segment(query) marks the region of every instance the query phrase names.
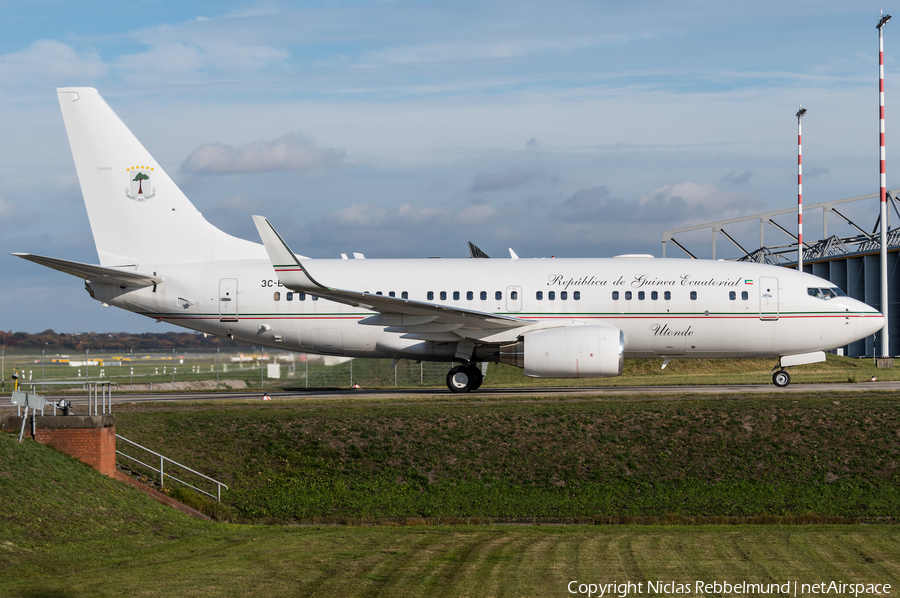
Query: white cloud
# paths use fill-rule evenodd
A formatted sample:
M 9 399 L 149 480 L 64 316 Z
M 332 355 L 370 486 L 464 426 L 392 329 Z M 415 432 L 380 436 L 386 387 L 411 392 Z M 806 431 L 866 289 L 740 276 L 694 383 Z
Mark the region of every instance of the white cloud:
M 654 217 L 651 221 L 683 226 L 698 223 L 731 218 L 763 211 L 766 207 L 762 198 L 746 192 L 724 191 L 713 185 L 684 182 L 683 183 L 664 185 L 638 198 L 640 216 L 647 218 Z
M 12 84 L 34 84 L 38 82 L 50 81 L 54 84 L 60 85 L 65 81 L 78 82 L 94 81 L 107 75 L 110 67 L 103 62 L 98 54 L 92 51 L 78 52 L 68 45 L 54 40 L 37 40 L 24 50 L 0 56 L 0 75 L 6 87 Z
M 224 174 L 281 171 L 297 171 L 306 172 L 315 170 L 339 168 L 344 164 L 345 151 L 317 147 L 311 139 L 301 133 L 290 133 L 272 141 L 259 141 L 247 144 L 239 148 L 219 143 L 205 144 L 194 150 L 181 166 L 182 171 L 199 174 Z
M 320 220 L 305 223 L 302 236 L 309 245 L 298 249 L 309 252 L 315 249 L 328 255 L 350 250 L 361 251 L 372 257 L 423 257 L 427 255 L 463 256 L 466 240 L 473 241 L 490 255 L 502 255 L 511 244 L 521 256 L 605 256 L 631 252 L 657 253 L 661 230 L 753 213 L 763 208 L 762 199 L 749 193 L 724 191 L 712 185 L 684 182 L 660 187 L 635 199 L 627 200 L 614 198 L 605 186 L 580 189 L 567 198 L 539 198 L 499 204 L 481 202 L 458 205 L 440 203 L 416 205 L 407 203 L 392 207 L 363 202 L 324 215 Z
M 220 41 L 199 43 L 176 40 L 155 43 L 146 51 L 120 56 L 115 64 L 116 68 L 125 79 L 133 83 L 197 83 L 197 78 L 219 76 L 225 73 L 232 75 L 236 72 L 251 72 L 282 63 L 290 56 L 288 52 L 263 45 L 247 45 Z
M 629 38 L 623 35 L 609 36 L 597 35 L 590 37 L 572 37 L 553 39 L 498 39 L 487 42 L 472 40 L 464 41 L 441 42 L 391 47 L 366 53 L 358 66 L 401 65 L 468 60 L 505 59 L 551 52 L 571 52 L 616 39 L 622 41 Z

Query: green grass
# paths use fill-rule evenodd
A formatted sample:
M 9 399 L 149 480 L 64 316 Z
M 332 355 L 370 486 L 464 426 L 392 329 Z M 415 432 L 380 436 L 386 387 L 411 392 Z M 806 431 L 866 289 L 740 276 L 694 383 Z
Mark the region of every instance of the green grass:
M 873 392 L 800 396 L 661 397 L 657 399 L 484 400 L 474 396 L 454 403 L 410 399 L 406 402 L 302 401 L 204 406 L 118 408 L 118 432 L 225 482 L 230 488 L 223 500 L 231 515 L 219 511 L 217 516 L 239 521 L 291 522 L 384 521 L 416 517 L 438 522 L 480 517 L 498 521 L 567 520 L 588 521 L 651 519 L 672 515 L 689 518 L 799 518 L 847 520 L 900 517 L 900 404 L 894 394 Z
M 630 359 L 625 361 L 623 376 L 601 379 L 578 379 L 570 380 L 525 378 L 517 368 L 501 364 L 490 364 L 485 387 L 526 386 L 531 387 L 568 386 L 572 387 L 595 386 L 712 385 L 725 384 L 772 384 L 772 371 L 778 360 L 772 359 L 673 360 L 662 370 L 663 359 Z M 900 381 L 900 368 L 876 368 L 873 360 L 843 357 L 827 354 L 825 362 L 788 368 L 794 384 L 849 382 L 867 382 L 874 375 L 881 381 Z
M 900 581 L 900 544 L 895 530 L 887 526 L 859 527 L 635 527 L 624 526 L 549 528 L 458 527 L 292 528 L 245 526 L 227 526 L 188 537 L 158 539 L 135 550 L 134 539 L 47 547 L 24 558 L 16 554 L 4 558 L 0 591 L 3 595 L 28 597 L 171 596 L 227 597 L 240 596 L 566 596 L 571 580 L 591 583 L 677 581 L 689 584 L 693 596 L 696 580 L 762 583 L 817 583 L 823 579 L 857 583 L 891 583 L 895 589 Z
M 900 585 L 900 535 L 893 525 L 682 525 L 703 519 L 671 514 L 643 519 L 660 525 L 576 525 L 572 526 L 424 525 L 428 520 L 409 512 L 400 526 L 318 525 L 296 526 L 209 523 L 192 519 L 45 446 L 0 433 L 0 595 L 13 597 L 194 596 L 566 596 L 569 581 L 593 583 L 658 580 L 684 582 L 694 596 L 696 580 L 762 583 L 841 581 Z M 171 449 L 188 464 L 232 473 L 236 499 L 267 487 L 270 474 L 295 475 L 338 471 L 344 480 L 379 479 L 379 467 L 416 468 L 431 463 L 434 479 L 517 476 L 520 489 L 496 486 L 492 492 L 517 512 L 528 507 L 527 484 L 607 468 L 608 476 L 597 489 L 638 476 L 642 481 L 622 496 L 622 507 L 648 500 L 633 490 L 652 490 L 652 476 L 683 485 L 682 499 L 705 495 L 701 482 L 683 482 L 684 477 L 704 475 L 715 491 L 716 480 L 743 480 L 745 494 L 766 488 L 794 501 L 790 480 L 833 494 L 834 502 L 854 478 L 882 488 L 896 486 L 897 410 L 891 395 L 865 394 L 794 399 L 616 401 L 434 404 L 410 402 L 398 405 L 331 402 L 254 405 L 136 407 L 117 415 L 119 431 Z M 383 496 L 403 501 L 403 488 L 428 488 L 428 475 L 386 481 L 391 492 Z M 547 451 L 505 460 L 515 446 Z M 844 479 L 819 483 L 815 477 L 829 470 Z M 752 461 L 740 466 L 748 454 L 763 460 L 765 473 Z M 882 507 L 871 502 L 860 511 L 869 515 Z M 387 443 L 379 461 L 369 449 Z M 633 476 L 614 469 L 625 462 Z M 803 514 L 790 522 L 816 520 Z

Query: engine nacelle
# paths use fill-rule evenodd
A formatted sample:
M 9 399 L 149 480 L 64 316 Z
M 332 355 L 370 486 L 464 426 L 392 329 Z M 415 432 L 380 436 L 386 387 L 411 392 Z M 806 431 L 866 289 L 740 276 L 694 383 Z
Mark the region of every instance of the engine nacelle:
M 604 325 L 579 325 L 539 330 L 526 333 L 515 343 L 501 347 L 499 361 L 522 367 L 526 376 L 540 378 L 569 378 L 614 377 L 622 374 L 624 361 L 624 333 L 616 328 Z

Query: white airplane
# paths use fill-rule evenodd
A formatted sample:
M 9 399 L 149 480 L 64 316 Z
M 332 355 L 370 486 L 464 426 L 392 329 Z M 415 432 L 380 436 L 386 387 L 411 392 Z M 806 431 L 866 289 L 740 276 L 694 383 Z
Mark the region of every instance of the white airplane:
M 232 237 L 208 223 L 94 88 L 61 88 L 58 95 L 98 254 L 100 266 L 29 254 L 14 255 L 84 279 L 87 292 L 99 302 L 188 328 L 265 346 L 308 353 L 457 363 L 446 376 L 451 392 L 475 391 L 484 380 L 478 362 L 500 362 L 522 367 L 526 376 L 541 378 L 611 377 L 622 374 L 624 358 L 680 359 L 693 358 L 776 358 L 773 382 L 782 388 L 791 382 L 786 367 L 825 360 L 824 351 L 862 339 L 883 328 L 883 315 L 821 278 L 778 267 L 747 263 L 626 256 L 607 259 L 519 259 L 512 251 L 509 259 L 312 259 L 295 254 L 264 217 L 254 216 L 263 245 Z

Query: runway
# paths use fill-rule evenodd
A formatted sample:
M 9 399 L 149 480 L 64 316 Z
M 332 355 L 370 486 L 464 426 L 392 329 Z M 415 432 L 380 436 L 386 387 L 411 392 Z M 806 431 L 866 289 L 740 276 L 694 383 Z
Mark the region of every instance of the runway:
M 749 385 L 634 386 L 605 387 L 488 388 L 483 388 L 476 392 L 464 394 L 453 393 L 446 389 L 382 389 L 378 390 L 356 389 L 294 391 L 287 392 L 277 391 L 268 392 L 273 401 L 288 399 L 294 400 L 303 399 L 320 400 L 350 398 L 364 400 L 405 399 L 421 397 L 454 401 L 486 399 L 494 400 L 506 397 L 513 399 L 545 397 L 559 399 L 563 398 L 610 397 L 624 396 L 654 398 L 692 396 L 759 394 L 783 394 L 787 395 L 876 391 L 900 391 L 900 382 L 866 382 L 862 383 L 804 384 L 792 384 L 785 388 L 778 388 L 771 384 Z M 137 393 L 115 392 L 111 396 L 113 406 L 132 403 L 188 401 L 261 400 L 262 391 L 244 391 L 240 392 L 212 392 Z M 64 397 L 79 410 L 79 405 L 83 409 L 87 402 L 86 396 L 72 393 L 45 394 L 52 402 Z M 7 412 L 15 407 L 3 406 L 2 411 Z

